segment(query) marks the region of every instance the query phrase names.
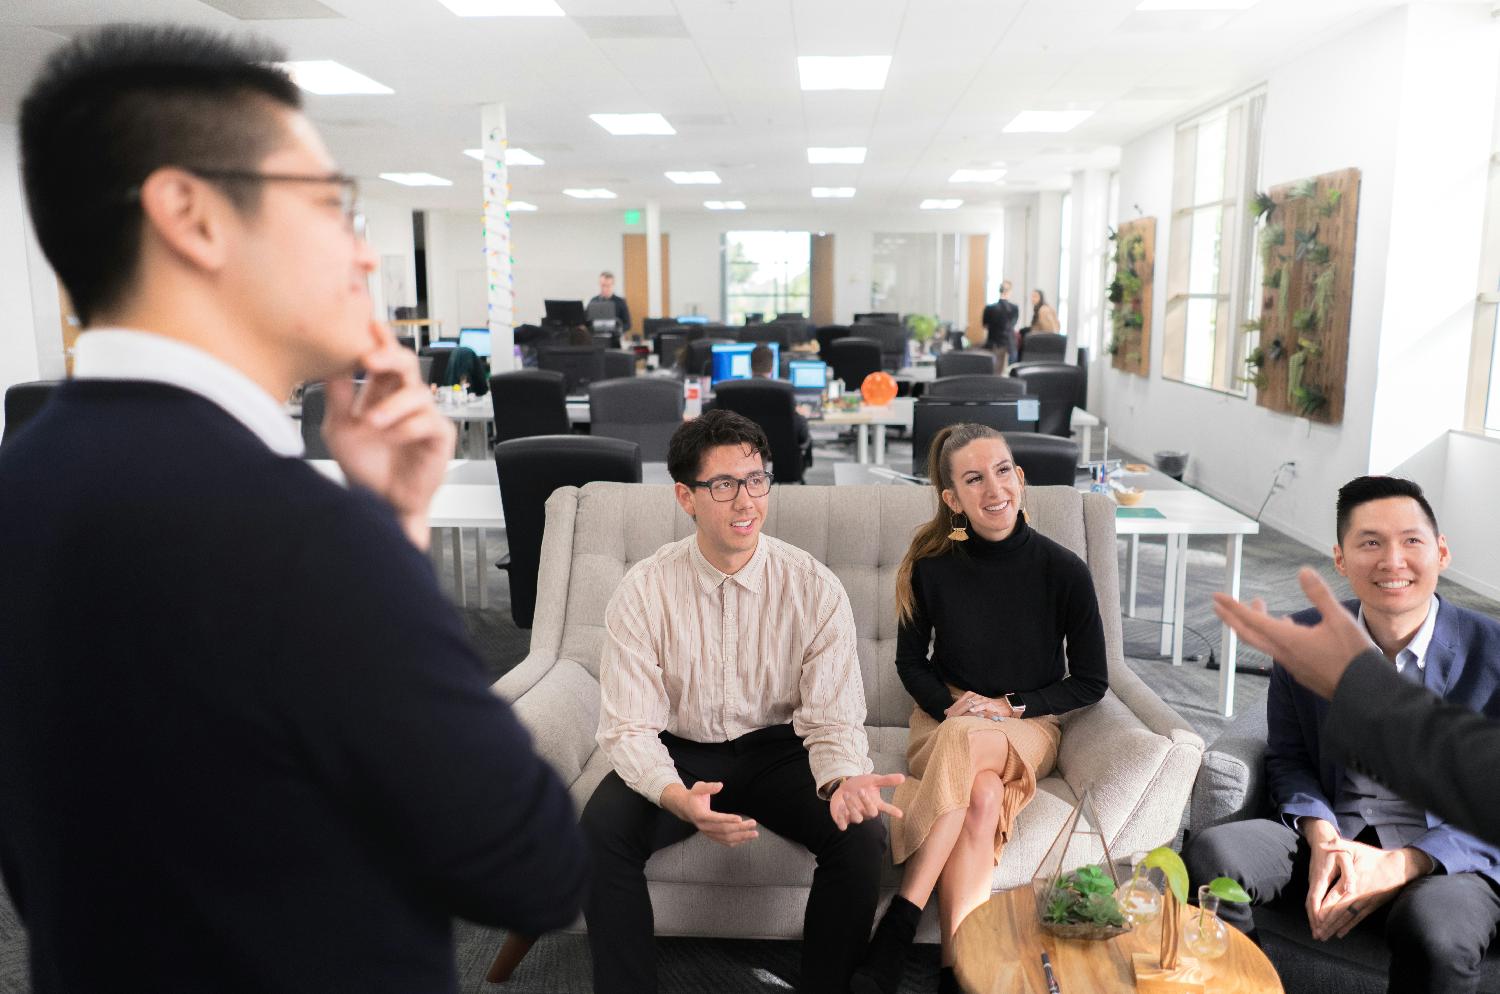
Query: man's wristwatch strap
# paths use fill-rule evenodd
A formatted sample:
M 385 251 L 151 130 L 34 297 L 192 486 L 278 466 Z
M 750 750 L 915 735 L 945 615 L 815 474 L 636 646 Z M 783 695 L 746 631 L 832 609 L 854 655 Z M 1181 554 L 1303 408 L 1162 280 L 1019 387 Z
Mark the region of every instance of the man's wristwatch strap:
M 819 798 L 830 802 L 833 796 L 846 778 L 842 777 L 837 777 L 817 790 Z

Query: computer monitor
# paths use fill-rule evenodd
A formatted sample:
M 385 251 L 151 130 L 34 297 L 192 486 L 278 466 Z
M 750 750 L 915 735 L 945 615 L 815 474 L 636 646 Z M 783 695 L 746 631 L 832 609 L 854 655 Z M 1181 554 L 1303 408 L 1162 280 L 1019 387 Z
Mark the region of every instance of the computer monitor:
M 817 360 L 794 360 L 789 363 L 788 378 L 794 389 L 800 392 L 822 392 L 827 386 L 827 364 Z
M 459 333 L 458 346 L 469 348 L 478 356 L 488 358 L 492 355 L 490 330 L 486 328 L 462 328 Z
M 762 343 L 730 343 L 728 344 L 713 344 L 711 351 L 711 379 L 714 384 L 731 379 L 747 379 L 752 376 L 751 365 L 751 353 Z M 766 347 L 772 350 L 772 372 L 779 368 L 779 347 L 774 343 L 766 343 Z
M 675 319 L 677 324 L 684 325 L 705 325 L 709 323 L 709 319 L 705 316 L 701 315 L 689 315 L 685 316 L 680 316 Z
M 549 322 L 571 326 L 582 325 L 586 323 L 587 319 L 585 315 L 584 305 L 581 300 L 550 300 L 544 300 L 545 315 Z

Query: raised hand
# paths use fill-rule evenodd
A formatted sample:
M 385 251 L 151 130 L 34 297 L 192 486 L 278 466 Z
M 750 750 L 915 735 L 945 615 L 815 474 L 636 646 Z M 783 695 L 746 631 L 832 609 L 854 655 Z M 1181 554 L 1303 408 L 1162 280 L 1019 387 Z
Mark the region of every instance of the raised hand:
M 330 450 L 349 482 L 371 489 L 392 505 L 408 537 L 421 549 L 427 549 L 430 534 L 427 523 L 429 505 L 455 448 L 456 428 L 436 410 L 414 354 L 401 347 L 389 330 L 373 322 L 371 331 L 379 345 L 360 360 L 367 377 L 361 390 L 348 377 L 328 381 L 326 391 L 326 411 L 323 432 Z
M 712 840 L 728 847 L 734 847 L 759 837 L 755 821 L 731 813 L 714 811 L 709 800 L 723 789 L 722 783 L 701 781 L 689 789 L 679 784 L 671 784 L 663 792 L 660 799 L 662 807 L 682 820 L 690 823 Z
M 900 809 L 885 801 L 879 792 L 881 788 L 894 787 L 904 782 L 904 776 L 898 773 L 884 775 L 868 774 L 845 778 L 830 799 L 830 814 L 839 830 L 844 831 L 850 825 L 877 818 L 883 812 L 895 818 L 904 817 Z

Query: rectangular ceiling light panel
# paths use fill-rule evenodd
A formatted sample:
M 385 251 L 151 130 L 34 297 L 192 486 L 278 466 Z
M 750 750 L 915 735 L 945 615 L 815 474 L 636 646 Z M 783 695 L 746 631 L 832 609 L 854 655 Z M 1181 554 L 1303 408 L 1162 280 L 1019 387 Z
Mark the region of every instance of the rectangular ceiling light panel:
M 505 165 L 510 166 L 537 166 L 544 165 L 545 161 L 524 149 L 516 147 L 510 147 L 505 150 Z M 479 161 L 483 161 L 484 154 L 482 149 L 465 149 L 464 154 Z
M 867 151 L 866 147 L 808 147 L 807 152 L 807 159 L 810 164 L 860 164 L 864 163 Z
M 702 171 L 668 171 L 664 173 L 668 179 L 677 184 L 692 185 L 707 185 L 718 184 L 722 182 L 717 173 L 711 170 Z
M 1091 110 L 1073 111 L 1022 111 L 1003 128 L 1004 133 L 1061 133 L 1070 131 L 1093 114 Z
M 797 59 L 801 89 L 805 91 L 826 90 L 880 90 L 884 88 L 891 61 L 891 56 L 801 56 Z
M 565 13 L 554 0 L 438 0 L 442 5 L 459 17 L 563 17 Z
M 675 130 L 660 113 L 633 113 L 625 114 L 599 113 L 589 115 L 594 122 L 613 135 L 676 135 Z
M 451 186 L 453 181 L 425 172 L 417 172 L 405 173 L 392 172 L 380 174 L 380 178 L 402 185 L 415 187 L 426 186 Z
M 392 94 L 394 90 L 333 60 L 309 60 L 280 63 L 282 67 L 302 90 L 319 95 Z
M 854 187 L 813 187 L 811 190 L 811 195 L 816 198 L 851 198 L 855 196 L 856 191 Z
M 957 183 L 998 183 L 1005 175 L 1005 170 L 1000 168 L 978 169 L 965 169 L 957 169 L 949 178 L 948 182 Z
M 960 199 L 952 199 L 931 198 L 920 201 L 919 209 L 926 210 L 948 210 L 955 209 L 962 205 L 963 201 Z
M 522 201 L 507 201 L 507 209 L 513 212 L 519 212 L 523 211 L 527 212 L 539 210 L 537 206 L 528 202 Z
M 569 188 L 562 191 L 566 195 L 578 199 L 614 199 L 617 195 L 608 189 L 600 188 Z
M 1142 0 L 1135 9 L 1139 11 L 1234 11 L 1247 9 L 1255 5 L 1260 0 Z
M 746 210 L 744 202 L 736 200 L 729 201 L 707 200 L 703 205 L 710 210 Z

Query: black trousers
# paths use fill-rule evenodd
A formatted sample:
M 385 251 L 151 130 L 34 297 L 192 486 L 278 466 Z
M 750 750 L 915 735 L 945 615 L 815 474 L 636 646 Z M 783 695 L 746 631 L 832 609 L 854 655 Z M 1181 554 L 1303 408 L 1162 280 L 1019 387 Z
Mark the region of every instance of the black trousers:
M 805 993 L 844 992 L 867 943 L 876 910 L 881 864 L 885 857 L 885 830 L 880 822 L 865 822 L 840 832 L 830 816 L 827 803 L 817 798 L 806 750 L 790 726 L 772 726 L 724 743 L 696 743 L 663 733 L 662 737 L 685 784 L 716 780 L 725 786 L 712 800 L 713 809 L 740 814 L 813 852 L 817 862 L 805 915 L 799 990 Z M 653 916 L 643 866 L 654 852 L 689 838 L 696 829 L 641 796 L 612 772 L 599 785 L 583 811 L 582 826 L 592 857 L 593 877 L 584 910 L 592 952 L 595 994 L 648 994 L 657 990 Z
M 1412 881 L 1391 901 L 1368 917 L 1358 928 L 1383 927 L 1391 958 L 1387 989 L 1394 994 L 1422 991 L 1443 994 L 1465 994 L 1477 990 L 1480 963 L 1500 921 L 1500 888 L 1478 873 L 1434 874 Z M 1256 904 L 1284 901 L 1302 907 L 1306 898 L 1310 850 L 1301 835 L 1277 820 L 1259 819 L 1221 825 L 1195 834 L 1183 853 L 1194 886 L 1224 875 L 1240 881 Z M 1226 903 L 1220 905 L 1222 919 L 1250 936 L 1254 930 L 1251 907 Z

